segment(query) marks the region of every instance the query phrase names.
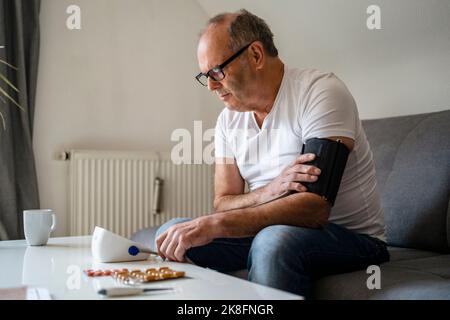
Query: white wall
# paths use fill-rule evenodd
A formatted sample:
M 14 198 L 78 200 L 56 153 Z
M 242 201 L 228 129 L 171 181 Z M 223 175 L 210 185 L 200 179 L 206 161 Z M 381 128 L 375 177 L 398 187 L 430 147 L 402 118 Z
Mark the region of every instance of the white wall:
M 361 119 L 420 113 L 450 109 L 450 0 L 314 0 L 197 0 L 210 15 L 245 8 L 262 17 L 271 27 L 282 58 L 291 67 L 312 67 L 335 72 L 347 85 L 357 101 Z M 367 7 L 372 4 L 380 5 L 381 11 L 381 30 L 370 30 L 366 27 Z
M 41 206 L 56 209 L 59 224 L 54 235 L 59 236 L 67 234 L 68 191 L 68 162 L 54 160 L 54 153 L 75 148 L 85 149 L 144 150 L 168 151 L 177 143 L 169 141 L 172 131 L 177 128 L 186 128 L 193 132 L 193 121 L 202 119 L 204 129 L 212 128 L 222 107 L 220 102 L 195 82 L 194 75 L 198 73 L 196 58 L 196 48 L 199 30 L 204 26 L 207 16 L 198 3 L 192 0 L 69 0 L 43 0 L 41 10 L 41 47 L 34 133 L 34 149 L 36 158 Z M 66 8 L 73 3 L 81 7 L 82 29 L 78 31 L 71 31 L 66 28 Z

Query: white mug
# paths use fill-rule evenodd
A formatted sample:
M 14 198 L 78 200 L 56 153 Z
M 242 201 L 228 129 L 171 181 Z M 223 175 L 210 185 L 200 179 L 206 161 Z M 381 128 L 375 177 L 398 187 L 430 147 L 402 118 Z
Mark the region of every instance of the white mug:
M 23 213 L 24 231 L 26 240 L 29 246 L 37 246 L 46 245 L 48 241 L 50 234 L 54 229 L 56 225 L 56 216 L 52 209 L 37 209 L 33 210 L 24 210 Z

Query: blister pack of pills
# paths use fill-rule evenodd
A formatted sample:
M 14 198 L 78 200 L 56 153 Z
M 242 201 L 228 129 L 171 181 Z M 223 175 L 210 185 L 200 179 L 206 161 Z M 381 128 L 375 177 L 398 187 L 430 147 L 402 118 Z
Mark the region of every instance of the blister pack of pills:
M 181 278 L 185 276 L 185 272 L 173 270 L 168 267 L 161 267 L 159 268 L 149 268 L 145 270 L 136 269 L 131 271 L 125 268 L 124 269 L 104 270 L 95 270 L 89 269 L 84 271 L 86 275 L 90 277 L 111 276 L 118 281 L 127 284 L 144 283 L 156 281 L 166 280 L 170 279 Z

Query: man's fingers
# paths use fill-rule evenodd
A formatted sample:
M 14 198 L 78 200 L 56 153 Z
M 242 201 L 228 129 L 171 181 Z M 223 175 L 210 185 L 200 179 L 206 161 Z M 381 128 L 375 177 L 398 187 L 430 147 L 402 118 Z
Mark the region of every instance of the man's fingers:
M 176 261 L 176 259 L 174 253 L 177 247 L 178 243 L 178 238 L 176 234 L 174 234 L 169 240 L 165 252 L 165 254 L 168 259 Z
M 292 166 L 288 172 L 285 173 L 288 174 L 303 174 L 316 175 L 320 175 L 321 171 L 320 169 L 314 166 L 301 164 L 297 164 L 293 166 Z
M 314 175 L 296 173 L 291 175 L 291 181 L 298 182 L 316 182 L 318 179 L 318 177 Z
M 292 190 L 293 191 L 302 192 L 306 192 L 307 190 L 308 189 L 301 184 L 302 183 L 294 182 L 290 182 L 286 183 L 286 191 Z
M 305 163 L 311 161 L 315 159 L 315 154 L 311 153 L 309 153 L 301 155 L 295 159 L 294 164 L 300 164 Z
M 315 156 L 315 154 L 311 153 L 306 153 L 308 154 L 303 154 L 297 157 L 291 164 L 291 166 L 296 165 L 294 164 L 299 164 L 308 162 L 314 160 Z
M 175 251 L 174 252 L 174 256 L 176 260 L 176 261 L 180 262 L 184 262 L 186 261 L 185 257 L 186 249 L 181 241 L 179 241 Z
M 155 242 L 156 242 L 157 252 L 160 257 L 164 259 L 167 257 L 164 255 L 164 251 L 161 248 L 162 245 L 167 236 L 167 231 L 166 231 L 157 238 Z
M 163 255 L 164 258 L 170 258 L 168 255 L 167 248 L 171 241 L 171 233 L 166 232 L 166 236 L 161 244 L 159 248 L 159 252 Z

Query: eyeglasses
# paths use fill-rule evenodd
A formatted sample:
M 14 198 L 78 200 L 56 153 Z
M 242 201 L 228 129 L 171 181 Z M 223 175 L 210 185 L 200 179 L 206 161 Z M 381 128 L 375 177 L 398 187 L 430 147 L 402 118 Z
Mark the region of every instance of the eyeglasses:
M 202 85 L 204 86 L 208 86 L 208 77 L 210 77 L 215 81 L 220 81 L 224 79 L 225 75 L 223 69 L 234 60 L 248 48 L 253 42 L 251 42 L 239 50 L 229 58 L 223 63 L 219 65 L 214 67 L 207 72 L 205 73 L 200 73 L 195 77 L 198 82 Z

